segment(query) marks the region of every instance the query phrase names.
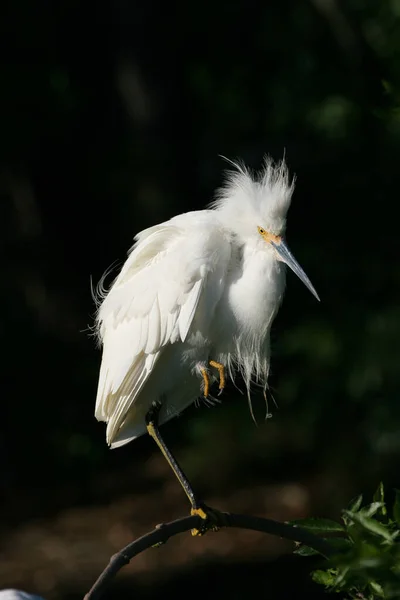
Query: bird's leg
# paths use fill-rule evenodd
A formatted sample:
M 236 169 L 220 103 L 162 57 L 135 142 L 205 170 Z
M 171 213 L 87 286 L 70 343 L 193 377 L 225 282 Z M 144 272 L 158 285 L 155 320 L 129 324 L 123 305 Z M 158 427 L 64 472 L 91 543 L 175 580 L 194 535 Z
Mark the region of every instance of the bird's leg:
M 199 530 L 195 529 L 192 530 L 192 535 L 202 535 L 209 528 L 206 524 L 210 519 L 206 506 L 200 502 L 195 494 L 189 481 L 173 455 L 167 446 L 160 434 L 158 426 L 158 417 L 162 404 L 159 402 L 153 404 L 146 416 L 146 427 L 149 434 L 154 440 L 164 456 L 185 492 L 191 504 L 191 514 L 200 516 L 205 522 L 205 527 Z
M 206 368 L 204 368 L 204 367 L 200 369 L 200 372 L 203 378 L 204 386 L 203 392 L 204 398 L 208 399 L 210 384 L 210 377 L 208 372 Z
M 218 395 L 221 395 L 225 387 L 226 380 L 225 373 L 225 366 L 221 363 L 212 360 L 209 362 L 210 366 L 211 366 L 217 369 L 219 373 L 219 390 L 220 390 Z

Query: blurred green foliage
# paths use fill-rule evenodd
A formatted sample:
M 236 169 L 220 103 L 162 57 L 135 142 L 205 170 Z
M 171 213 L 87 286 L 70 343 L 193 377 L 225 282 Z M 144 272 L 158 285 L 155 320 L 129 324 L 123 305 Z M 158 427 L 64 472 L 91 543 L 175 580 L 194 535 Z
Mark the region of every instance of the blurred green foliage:
M 371 600 L 400 598 L 400 493 L 396 491 L 393 507 L 389 514 L 385 503 L 383 483 L 381 483 L 374 495 L 373 502 L 362 507 L 363 497 L 358 496 L 342 514 L 343 525 L 321 519 L 310 519 L 300 520 L 295 523 L 316 533 L 325 534 L 335 532 L 342 536 L 329 540 L 335 549 L 335 556 L 329 560 L 329 566 L 314 571 L 312 575 L 315 582 L 324 585 L 328 591 L 345 593 L 346 598 Z M 295 552 L 305 556 L 316 554 L 312 549 L 302 546 Z

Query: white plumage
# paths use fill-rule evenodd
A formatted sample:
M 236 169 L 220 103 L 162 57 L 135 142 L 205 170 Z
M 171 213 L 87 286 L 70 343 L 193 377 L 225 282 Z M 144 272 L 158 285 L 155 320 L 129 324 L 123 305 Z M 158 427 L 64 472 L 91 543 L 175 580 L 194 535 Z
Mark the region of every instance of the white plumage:
M 0 600 L 43 600 L 43 598 L 37 595 L 34 595 L 20 590 L 9 588 L 11 589 L 6 589 L 0 590 Z
M 139 233 L 123 267 L 108 293 L 99 292 L 99 307 L 96 324 L 103 351 L 95 413 L 98 420 L 107 422 L 107 441 L 113 448 L 125 444 L 146 431 L 145 417 L 154 401 L 161 401 L 160 422 L 164 422 L 180 412 L 199 397 L 203 378 L 201 370 L 206 369 L 213 380 L 217 373 L 208 365 L 211 359 L 223 365 L 231 376 L 238 369 L 242 372 L 249 396 L 251 380 L 266 387 L 269 367 L 269 331 L 284 292 L 284 261 L 294 270 L 317 298 L 314 288 L 289 251 L 282 238 L 293 189 L 284 161 L 275 166 L 267 157 L 262 173 L 254 178 L 244 166 L 234 164 L 236 171 L 229 173 L 226 182 L 209 210 L 185 213 Z

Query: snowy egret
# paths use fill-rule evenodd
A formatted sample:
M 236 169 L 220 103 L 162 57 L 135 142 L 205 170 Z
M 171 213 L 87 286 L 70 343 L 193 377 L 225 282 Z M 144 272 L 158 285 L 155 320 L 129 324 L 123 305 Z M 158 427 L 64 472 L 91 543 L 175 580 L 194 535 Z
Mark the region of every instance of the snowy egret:
M 20 590 L 9 588 L 11 589 L 4 589 L 0 591 L 0 600 L 43 600 L 43 598 L 39 596 L 35 595 Z
M 267 157 L 260 173 L 253 175 L 243 164 L 230 163 L 235 169 L 228 172 L 226 180 L 209 209 L 185 213 L 139 233 L 124 265 L 108 292 L 104 288 L 104 278 L 98 286 L 97 333 L 103 349 L 95 413 L 96 419 L 107 422 L 106 439 L 113 449 L 126 444 L 147 431 L 153 437 L 181 483 L 192 505 L 192 513 L 207 517 L 185 476 L 160 435 L 158 426 L 179 413 L 198 398 L 201 390 L 203 397 L 210 398 L 210 385 L 216 380 L 221 394 L 227 378 L 239 371 L 243 377 L 249 399 L 251 382 L 255 382 L 266 388 L 270 361 L 269 344 L 270 328 L 283 296 L 285 281 L 285 264 L 289 266 L 318 300 L 318 295 L 310 281 L 289 250 L 283 238 L 287 213 L 294 188 L 284 161 L 275 164 Z

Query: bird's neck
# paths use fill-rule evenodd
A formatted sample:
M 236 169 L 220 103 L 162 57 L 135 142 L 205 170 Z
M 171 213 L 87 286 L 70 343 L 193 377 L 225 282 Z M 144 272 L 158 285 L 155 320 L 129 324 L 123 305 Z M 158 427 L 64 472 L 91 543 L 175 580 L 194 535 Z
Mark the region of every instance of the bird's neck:
M 247 247 L 243 247 L 242 252 L 241 263 L 241 276 L 236 283 L 237 288 L 234 292 L 236 303 L 240 305 L 240 310 L 245 316 L 246 321 L 254 327 L 259 327 L 262 332 L 268 329 L 276 313 L 282 298 L 285 284 L 285 272 L 284 265 L 277 260 L 273 252 Z

